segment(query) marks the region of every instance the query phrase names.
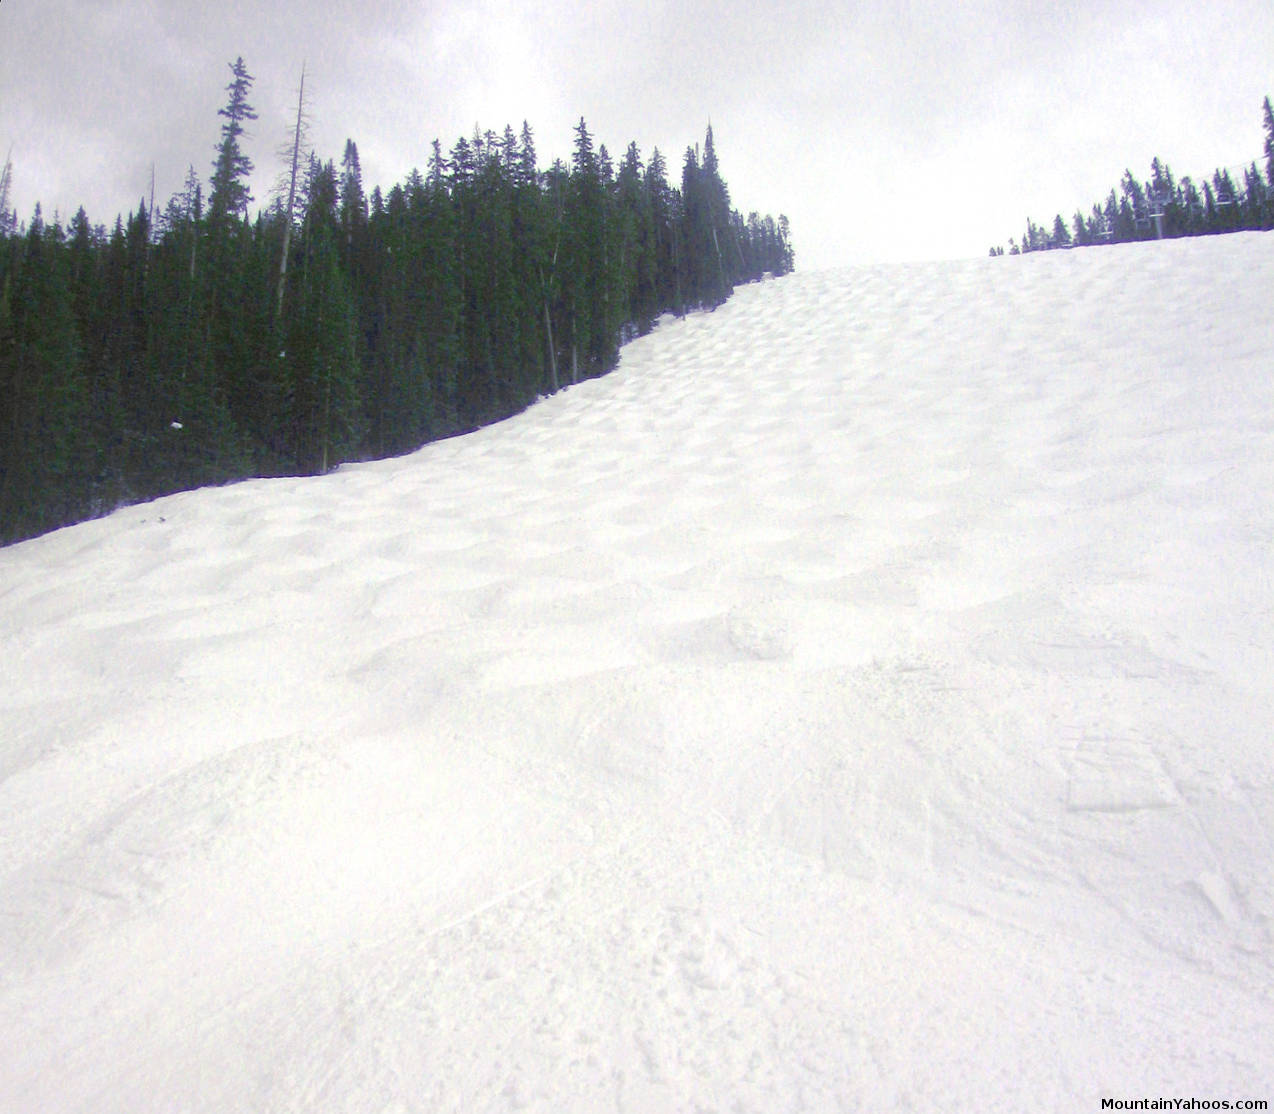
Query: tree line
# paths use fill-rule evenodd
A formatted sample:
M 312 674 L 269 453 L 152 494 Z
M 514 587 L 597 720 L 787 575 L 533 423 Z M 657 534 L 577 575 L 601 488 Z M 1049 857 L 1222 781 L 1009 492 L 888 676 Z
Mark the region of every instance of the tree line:
M 307 149 L 303 81 L 282 184 L 271 204 L 249 217 L 251 161 L 242 149 L 253 79 L 240 58 L 233 65 L 208 192 L 194 170 L 162 211 L 144 201 L 107 231 L 79 210 L 66 227 L 36 211 L 23 225 L 7 207 L 8 162 L 0 179 L 0 545 L 172 491 L 253 476 L 320 474 L 344 461 L 391 456 L 508 417 L 547 393 L 614 368 L 623 341 L 649 331 L 661 315 L 717 306 L 740 284 L 793 269 L 789 222 L 733 210 L 709 126 L 704 143 L 684 151 L 678 188 L 657 148 L 646 161 L 632 142 L 617 162 L 579 120 L 571 160 L 539 169 L 531 129 L 476 132 L 445 151 L 435 139 L 426 169 L 387 190 L 365 195 L 356 143 L 348 140 L 339 166 Z
M 1268 96 L 1264 101 L 1264 174 L 1254 159 L 1247 167 L 1217 169 L 1210 180 L 1175 179 L 1170 168 L 1157 158 L 1152 160 L 1150 178 L 1143 184 L 1127 169 L 1117 188 L 1112 188 L 1103 202 L 1095 203 L 1087 214 L 1078 210 L 1069 223 L 1058 213 L 1051 226 L 1037 225 L 1029 218 L 1020 244 L 1011 238 L 1009 254 L 1142 240 L 1216 234 L 1246 230 L 1274 230 L 1274 109 Z M 992 247 L 990 255 L 1004 255 L 1003 247 Z

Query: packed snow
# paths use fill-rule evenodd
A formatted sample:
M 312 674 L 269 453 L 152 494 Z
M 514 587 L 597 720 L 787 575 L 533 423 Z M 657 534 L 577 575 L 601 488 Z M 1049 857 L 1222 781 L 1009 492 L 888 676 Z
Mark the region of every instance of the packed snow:
M 0 550 L 0 1110 L 14 1114 L 224 1112 L 1099 1111 L 1102 1099 L 1274 1100 L 1274 497 L 1274 234 L 1251 234 L 1027 256 L 801 274 L 744 288 L 718 311 L 669 322 L 625 348 L 619 368 L 475 434 L 314 479 L 256 481 L 177 495 Z

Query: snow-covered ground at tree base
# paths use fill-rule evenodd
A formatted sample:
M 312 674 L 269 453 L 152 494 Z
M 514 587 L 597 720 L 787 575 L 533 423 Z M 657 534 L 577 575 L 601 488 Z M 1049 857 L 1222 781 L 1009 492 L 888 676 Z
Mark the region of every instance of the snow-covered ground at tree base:
M 1099 1111 L 1102 1098 L 1274 1099 L 1274 233 L 799 275 L 743 288 L 719 311 L 670 322 L 625 348 L 619 368 L 478 433 L 316 479 L 257 481 L 172 496 L 0 551 L 0 1109 L 8 1114 L 270 1112 Z

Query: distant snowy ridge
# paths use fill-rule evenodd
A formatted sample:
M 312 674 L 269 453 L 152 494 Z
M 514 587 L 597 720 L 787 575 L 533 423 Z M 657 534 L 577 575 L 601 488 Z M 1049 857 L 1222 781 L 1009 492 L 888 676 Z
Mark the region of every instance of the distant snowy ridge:
M 1268 1099 L 1274 1007 L 1274 640 L 1274 328 L 1274 235 L 1247 234 L 1008 258 L 805 273 L 740 289 L 728 303 L 630 343 L 616 372 L 551 396 L 507 423 L 316 479 L 253 481 L 173 496 L 0 550 L 0 1111 L 559 1111 L 1098 1110 L 1103 1098 Z

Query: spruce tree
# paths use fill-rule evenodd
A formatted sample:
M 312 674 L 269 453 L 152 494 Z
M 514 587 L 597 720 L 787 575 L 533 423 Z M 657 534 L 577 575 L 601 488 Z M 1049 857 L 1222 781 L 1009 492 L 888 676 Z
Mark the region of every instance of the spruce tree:
M 1266 181 L 1271 190 L 1274 190 L 1274 108 L 1268 95 L 1263 101 L 1263 119 L 1265 135 L 1264 140 L 1264 151 L 1266 163 Z
M 287 303 L 292 307 L 287 320 L 284 392 L 275 409 L 271 450 L 281 456 L 284 468 L 304 474 L 320 474 L 344 458 L 357 445 L 361 432 L 355 335 L 354 303 L 340 264 L 341 238 L 337 175 L 331 162 L 321 163 L 312 157 L 307 177 L 305 217 L 296 266 L 291 274 L 294 288 Z
M 618 173 L 616 187 L 619 257 L 618 270 L 623 282 L 622 296 L 624 304 L 623 319 L 631 324 L 638 334 L 649 332 L 657 311 L 656 272 L 656 241 L 654 211 L 646 186 L 639 150 L 636 143 L 630 143 Z
M 516 146 L 516 156 L 511 166 L 514 269 L 523 324 L 519 334 L 518 379 L 515 389 L 519 405 L 528 403 L 549 390 L 549 343 L 546 329 L 547 300 L 543 287 L 547 238 L 545 234 L 545 209 L 538 175 L 533 134 L 527 122 L 523 122 Z
M 569 358 L 568 321 L 565 306 L 563 272 L 567 270 L 565 236 L 567 197 L 569 190 L 569 172 L 561 159 L 556 159 L 543 176 L 543 211 L 544 245 L 540 254 L 539 272 L 549 363 L 549 390 L 556 393 L 564 380 Z
M 6 157 L 5 163 L 0 171 L 0 237 L 13 235 L 16 229 L 16 216 L 10 208 L 10 200 L 12 177 L 12 161 L 11 152 Z
M 71 301 L 64 231 L 57 224 L 45 225 L 38 205 L 19 250 L 17 265 L 6 274 L 0 296 L 0 541 L 7 542 L 68 523 L 91 513 L 90 454 L 84 438 L 84 394 L 79 364 L 79 344 Z
M 656 312 L 667 310 L 680 314 L 684 312 L 681 296 L 677 259 L 677 236 L 679 229 L 678 201 L 667 179 L 667 163 L 656 146 L 645 169 L 644 184 L 654 241 L 655 300 Z
M 459 393 L 464 355 L 462 344 L 465 306 L 460 251 L 460 231 L 457 205 L 447 185 L 451 169 L 443 158 L 440 145 L 434 141 L 427 180 L 411 190 L 413 221 L 418 247 L 417 289 L 424 299 L 418 303 L 416 319 L 420 346 L 420 363 L 426 377 L 422 385 L 423 397 L 427 399 L 427 413 L 421 412 L 420 438 L 447 436 L 460 431 Z
M 257 119 L 257 114 L 246 101 L 254 79 L 248 72 L 242 58 L 238 57 L 231 67 L 233 81 L 225 88 L 229 94 L 228 104 L 217 112 L 225 118 L 217 151 L 209 203 L 209 218 L 215 224 L 232 217 L 243 218 L 252 199 L 246 181 L 254 169 L 252 161 L 243 153 L 240 144 L 245 122 Z
M 264 274 L 258 287 L 251 228 L 246 219 L 251 195 L 246 181 L 254 166 L 239 146 L 246 122 L 257 118 L 247 99 L 253 81 L 241 58 L 231 65 L 232 81 L 227 87 L 228 102 L 218 113 L 224 117 L 208 202 L 207 229 L 207 266 L 201 274 L 207 310 L 208 359 L 218 392 L 223 392 L 233 421 L 247 441 L 244 447 L 253 453 L 259 450 L 266 422 L 263 393 L 270 378 L 265 372 L 267 342 L 262 330 L 272 284 Z
M 67 234 L 36 216 L 20 237 L 0 202 L 0 308 L 0 537 L 9 540 L 133 499 L 249 474 L 322 471 L 351 456 L 392 454 L 505 416 L 565 382 L 609 371 L 625 338 L 647 329 L 661 312 L 719 303 L 737 281 L 792 269 L 789 223 L 731 211 L 710 128 L 702 157 L 691 148 L 681 191 L 671 187 L 658 149 L 645 167 L 634 143 L 616 165 L 580 119 L 571 162 L 538 171 L 531 129 L 480 132 L 458 141 L 448 161 L 436 140 L 427 178 L 413 170 L 403 185 L 364 196 L 357 146 L 349 139 L 340 165 L 301 156 L 301 127 L 292 132 L 292 200 L 248 221 L 250 162 L 243 149 L 253 77 L 235 59 L 207 198 L 194 170 L 160 216 L 151 200 L 117 221 L 111 234 L 78 211 Z
M 340 221 L 345 259 L 349 261 L 354 252 L 356 238 L 360 236 L 365 228 L 368 217 L 367 203 L 363 188 L 361 166 L 357 146 L 352 139 L 346 139 L 340 178 Z
M 585 120 L 581 117 L 577 128 L 565 210 L 567 261 L 564 278 L 569 332 L 571 381 L 601 373 L 608 358 L 609 339 L 606 335 L 606 248 L 605 243 L 607 198 L 602 176 L 601 165 Z
M 730 202 L 728 190 L 720 174 L 711 123 L 706 130 L 700 178 L 710 246 L 705 243 L 705 248 L 709 253 L 706 269 L 708 280 L 709 300 L 714 306 L 723 303 L 731 294 L 733 285 L 730 279 L 727 258 L 733 255 L 731 244 L 727 242 L 730 232 Z

